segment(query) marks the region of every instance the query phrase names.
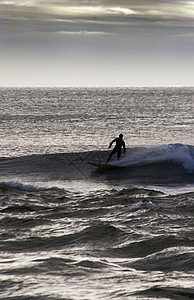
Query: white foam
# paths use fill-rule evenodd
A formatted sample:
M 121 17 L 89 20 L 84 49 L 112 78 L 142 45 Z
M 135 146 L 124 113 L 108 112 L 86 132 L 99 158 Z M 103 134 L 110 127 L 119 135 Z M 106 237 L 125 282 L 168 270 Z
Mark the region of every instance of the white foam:
M 150 201 L 144 201 L 146 202 L 142 202 L 138 203 L 132 207 L 131 206 L 130 211 L 145 210 L 149 209 L 154 208 L 154 206 L 152 202 Z
M 19 180 L 11 180 L 7 181 L 4 181 L 0 182 L 0 185 L 4 185 L 11 188 L 14 188 L 25 191 L 38 191 L 45 190 L 45 188 L 39 186 L 34 184 L 31 184 L 23 183 Z
M 180 164 L 188 171 L 193 172 L 194 170 L 194 159 L 191 151 L 192 151 L 189 146 L 181 144 L 169 144 L 167 145 L 155 146 L 141 150 L 133 154 L 123 157 L 121 160 L 112 162 L 110 163 L 113 165 L 121 166 L 126 167 L 135 164 L 141 164 L 158 163 L 162 162 L 169 161 Z

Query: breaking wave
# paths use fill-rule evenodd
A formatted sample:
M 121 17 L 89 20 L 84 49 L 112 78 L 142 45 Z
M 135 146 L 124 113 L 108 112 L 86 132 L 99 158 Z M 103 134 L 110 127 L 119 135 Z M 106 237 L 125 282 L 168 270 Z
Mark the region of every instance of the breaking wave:
M 193 185 L 194 179 L 194 146 L 178 144 L 171 144 L 152 147 L 132 148 L 127 149 L 127 154 L 118 161 L 114 160 L 109 163 L 122 168 L 100 170 L 88 164 L 91 161 L 102 163 L 106 161 L 108 151 L 93 151 L 74 153 L 61 153 L 27 156 L 11 158 L 0 158 L 0 189 L 16 189 L 26 191 L 39 191 L 47 189 L 56 188 L 70 190 L 72 186 L 74 190 L 83 191 L 84 188 L 94 190 L 112 188 L 116 186 L 121 187 L 147 186 L 176 184 L 181 186 L 189 185 Z
M 139 164 L 140 165 L 159 163 L 166 162 L 171 162 L 175 164 L 179 164 L 182 165 L 185 169 L 191 172 L 194 171 L 194 147 L 186 145 L 180 144 L 170 144 L 166 145 L 158 146 L 142 149 L 138 151 L 133 154 L 126 157 L 119 161 L 112 163 L 112 164 L 120 166 L 127 167 L 131 165 Z

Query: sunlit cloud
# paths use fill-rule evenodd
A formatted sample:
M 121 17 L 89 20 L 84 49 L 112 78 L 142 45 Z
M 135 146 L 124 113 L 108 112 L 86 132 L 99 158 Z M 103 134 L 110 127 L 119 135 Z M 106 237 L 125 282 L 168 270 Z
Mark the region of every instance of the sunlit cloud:
M 109 9 L 109 11 L 114 13 L 119 14 L 129 15 L 136 14 L 136 12 L 128 8 L 116 7 Z
M 66 14 L 75 15 L 94 15 L 98 16 L 113 15 L 130 15 L 135 14 L 135 11 L 132 10 L 128 8 L 116 7 L 112 7 L 94 6 L 93 7 L 85 6 L 82 7 L 78 6 L 76 7 L 70 6 L 66 7 L 53 7 L 54 12 L 62 14 L 62 13 Z
M 103 35 L 112 35 L 112 33 L 103 32 L 101 31 L 102 32 L 98 31 L 60 31 L 58 32 L 57 33 L 57 34 L 64 35 L 81 35 L 79 36 L 85 35 L 89 36 L 92 35 L 90 36 L 95 35 L 93 36 L 100 35 L 98 36 Z
M 26 1 L 22 0 L 12 1 L 6 0 L 8 1 L 1 1 L 0 5 L 1 4 L 9 5 L 22 6 L 34 6 L 35 4 L 36 3 L 32 0 L 33 1 Z
M 55 6 L 53 7 L 52 8 L 53 12 L 58 14 L 73 15 L 92 15 L 96 14 L 100 15 L 105 14 L 105 12 L 103 7 L 89 7 L 85 6 L 81 7 L 77 6 L 79 7 L 70 6 L 72 7 L 66 6 L 68 7 L 62 6 Z
M 15 1 L 2 1 L 0 4 L 4 4 L 8 5 L 15 4 Z
M 162 0 L 158 1 L 152 0 L 142 0 L 138 1 L 134 0 L 124 0 L 116 1 L 112 0 L 96 1 L 97 0 L 90 1 L 72 0 L 70 1 L 66 0 L 62 1 L 58 0 L 54 1 L 54 0 L 49 1 L 41 0 L 26 0 L 22 0 L 12 1 L 6 0 L 0 2 L 0 5 L 5 5 L 7 10 L 11 10 L 18 7 L 30 8 L 32 10 L 41 10 L 43 16 L 49 12 L 53 14 L 59 15 L 63 14 L 65 16 L 94 16 L 98 17 L 113 16 L 129 16 L 134 15 L 141 16 L 149 18 L 154 16 L 166 18 L 172 17 L 179 18 L 183 19 L 194 18 L 194 1 L 182 1 L 178 0 L 174 1 L 166 1 Z

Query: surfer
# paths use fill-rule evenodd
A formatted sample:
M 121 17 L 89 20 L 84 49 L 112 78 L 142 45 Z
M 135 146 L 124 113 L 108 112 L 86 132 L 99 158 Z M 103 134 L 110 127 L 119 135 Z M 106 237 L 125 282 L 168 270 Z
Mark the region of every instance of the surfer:
M 121 150 L 123 146 L 124 155 L 126 151 L 125 144 L 125 143 L 123 139 L 123 134 L 120 134 L 119 137 L 116 138 L 110 142 L 109 147 L 110 149 L 112 145 L 115 141 L 116 143 L 116 144 L 114 148 L 110 154 L 107 160 L 107 164 L 108 163 L 112 156 L 117 152 L 117 159 L 119 159 L 121 155 Z

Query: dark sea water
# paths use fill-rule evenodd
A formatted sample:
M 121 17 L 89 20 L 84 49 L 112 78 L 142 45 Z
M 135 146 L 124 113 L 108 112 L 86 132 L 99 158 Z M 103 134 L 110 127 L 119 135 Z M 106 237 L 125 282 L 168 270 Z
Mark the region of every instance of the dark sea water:
M 194 111 L 194 88 L 138 88 L 90 89 L 0 88 L 1 109 L 0 121 L 0 299 L 62 299 L 67 300 L 122 299 L 179 299 L 194 299 Z M 127 150 L 118 162 L 114 156 L 110 164 L 120 168 L 98 169 L 88 164 L 89 161 L 104 163 L 111 150 L 107 149 L 110 141 L 123 132 Z

